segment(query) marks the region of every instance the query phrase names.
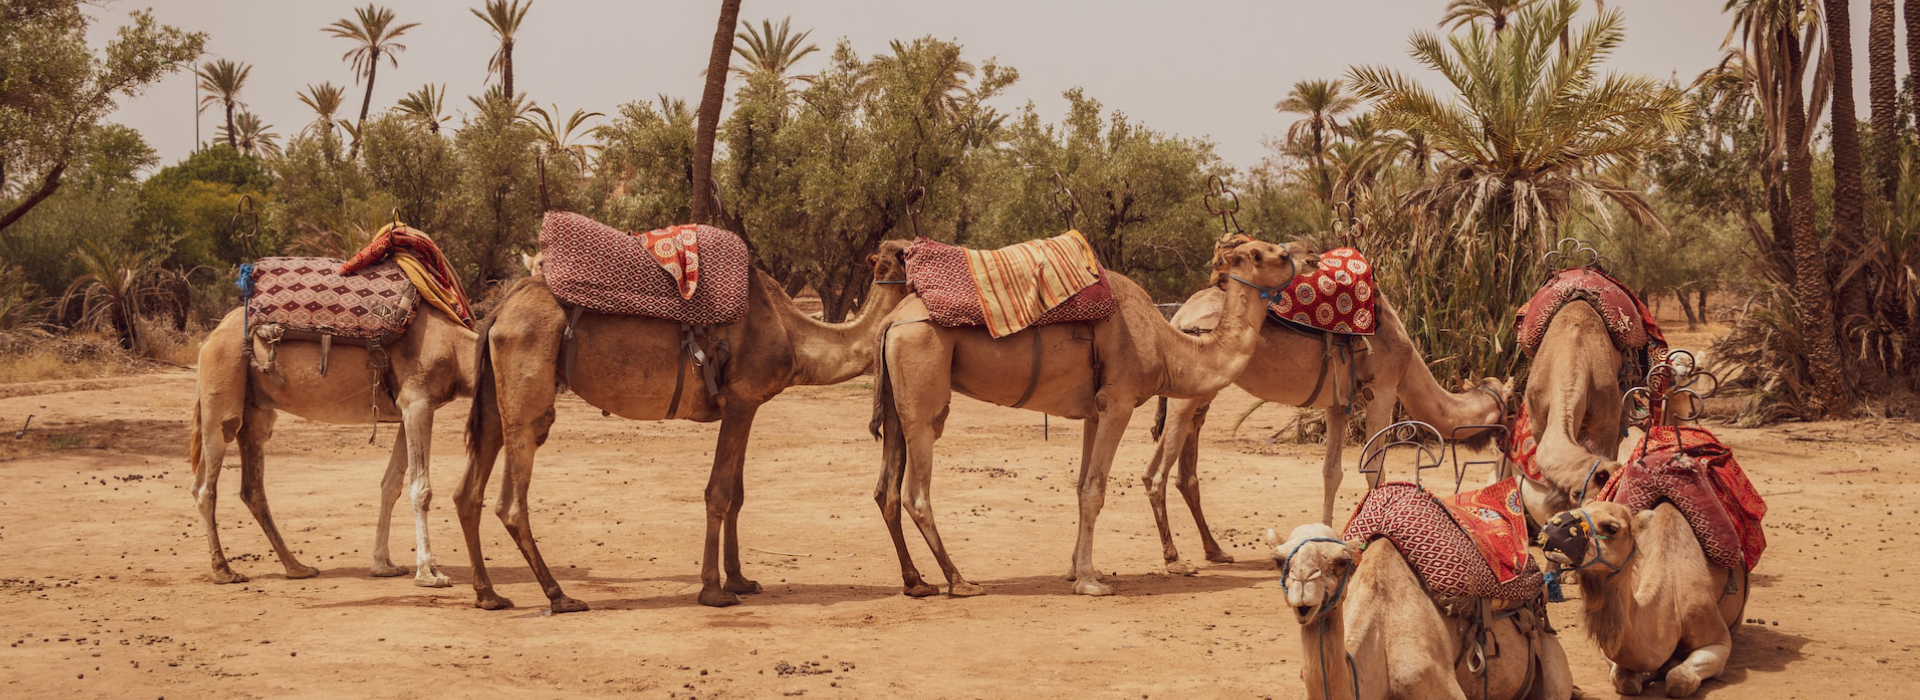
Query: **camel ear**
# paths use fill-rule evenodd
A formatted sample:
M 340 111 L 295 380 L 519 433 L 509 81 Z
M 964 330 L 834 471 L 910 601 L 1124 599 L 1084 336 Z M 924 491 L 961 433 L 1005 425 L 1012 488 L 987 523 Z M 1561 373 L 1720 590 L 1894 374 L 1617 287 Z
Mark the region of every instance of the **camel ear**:
M 879 258 L 877 254 L 873 255 L 868 255 L 867 261 L 869 265 L 875 265 L 879 262 Z
M 1265 542 L 1270 547 L 1277 547 L 1281 542 L 1277 535 L 1276 529 L 1268 528 L 1265 533 Z

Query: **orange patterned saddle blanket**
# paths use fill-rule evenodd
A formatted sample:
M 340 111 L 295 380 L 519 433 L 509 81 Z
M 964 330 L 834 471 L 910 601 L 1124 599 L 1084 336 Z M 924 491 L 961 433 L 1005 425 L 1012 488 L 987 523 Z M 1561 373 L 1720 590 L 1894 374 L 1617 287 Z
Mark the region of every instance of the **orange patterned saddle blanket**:
M 1444 499 L 1411 482 L 1386 483 L 1370 491 L 1355 510 L 1344 531 L 1343 539 L 1368 541 L 1382 537 L 1389 539 L 1403 554 L 1427 587 L 1441 595 L 1521 601 L 1529 600 L 1542 591 L 1542 575 L 1527 550 L 1527 532 L 1517 479 L 1507 479 L 1481 489 Z

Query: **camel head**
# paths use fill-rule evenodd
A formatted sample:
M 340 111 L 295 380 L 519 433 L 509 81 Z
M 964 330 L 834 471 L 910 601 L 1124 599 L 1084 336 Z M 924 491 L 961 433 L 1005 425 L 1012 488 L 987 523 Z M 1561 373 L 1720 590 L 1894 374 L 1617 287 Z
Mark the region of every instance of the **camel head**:
M 1502 380 L 1492 377 L 1487 377 L 1475 382 L 1463 382 L 1460 391 L 1484 402 L 1483 408 L 1466 425 L 1506 425 L 1513 406 L 1513 380 Z M 1473 450 L 1482 450 L 1488 447 L 1500 433 L 1494 430 L 1479 430 L 1461 436 L 1461 445 Z
M 524 253 L 520 254 L 520 262 L 527 271 L 530 276 L 542 274 L 542 269 L 544 257 L 543 253 L 536 252 L 531 254 Z
M 1287 604 L 1294 609 L 1298 622 L 1303 625 L 1311 624 L 1337 611 L 1357 564 L 1360 546 L 1340 540 L 1333 529 L 1321 523 L 1311 523 L 1296 527 L 1285 542 L 1278 542 L 1276 534 L 1270 529 L 1267 534 L 1268 544 L 1274 547 L 1274 558 L 1282 573 L 1281 584 L 1285 593 Z
M 1537 540 L 1547 558 L 1554 563 L 1580 571 L 1596 567 L 1618 571 L 1636 550 L 1632 529 L 1633 512 L 1624 505 L 1596 500 L 1580 508 L 1556 513 L 1543 525 Z
M 903 256 L 910 242 L 901 240 L 889 240 L 881 243 L 876 253 L 868 257 L 868 263 L 872 266 L 873 280 L 878 281 L 897 282 L 906 280 L 906 264 Z
M 1282 287 L 1299 275 L 1318 266 L 1320 257 L 1307 246 L 1296 242 L 1273 244 L 1240 235 L 1223 239 L 1217 247 L 1212 263 L 1214 271 L 1209 284 L 1218 287 L 1235 278 L 1256 287 L 1270 289 Z

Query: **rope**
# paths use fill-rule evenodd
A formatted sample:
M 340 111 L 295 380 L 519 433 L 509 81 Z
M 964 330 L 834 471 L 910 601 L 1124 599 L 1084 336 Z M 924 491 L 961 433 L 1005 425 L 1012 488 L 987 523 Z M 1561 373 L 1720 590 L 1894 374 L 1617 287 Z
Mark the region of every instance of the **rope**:
M 255 292 L 254 277 L 254 266 L 250 263 L 244 263 L 239 266 L 239 276 L 236 282 L 236 286 L 239 290 L 240 295 L 243 320 L 243 331 L 250 331 L 250 320 L 247 308 L 247 303 Z

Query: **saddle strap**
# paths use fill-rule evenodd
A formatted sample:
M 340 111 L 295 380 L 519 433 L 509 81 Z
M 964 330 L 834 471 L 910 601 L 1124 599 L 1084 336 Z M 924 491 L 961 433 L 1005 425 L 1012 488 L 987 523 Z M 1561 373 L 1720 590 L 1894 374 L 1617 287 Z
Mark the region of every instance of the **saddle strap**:
M 676 353 L 675 384 L 672 392 L 666 417 L 670 419 L 676 417 L 683 391 L 685 378 L 685 359 L 699 351 L 693 347 L 692 330 L 691 324 L 681 323 L 681 352 Z M 695 362 L 700 361 L 695 355 Z
M 1300 406 L 1305 407 L 1312 407 L 1324 388 L 1328 377 L 1331 371 L 1331 362 L 1333 358 L 1332 335 L 1324 332 L 1320 334 L 1323 341 L 1323 352 L 1321 357 L 1320 368 L 1316 374 L 1316 382 L 1309 396 Z M 1338 390 L 1336 385 L 1335 391 L 1337 395 Z
M 332 335 L 322 335 L 320 339 L 320 348 L 319 371 L 320 376 L 325 377 L 327 374 L 329 365 L 330 353 L 333 337 Z
M 1021 397 L 1010 406 L 1014 408 L 1021 408 L 1031 399 L 1037 388 L 1041 373 L 1042 351 L 1042 342 L 1040 330 L 1036 327 L 1028 329 L 1033 331 L 1032 353 L 1029 379 Z

